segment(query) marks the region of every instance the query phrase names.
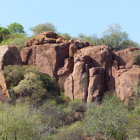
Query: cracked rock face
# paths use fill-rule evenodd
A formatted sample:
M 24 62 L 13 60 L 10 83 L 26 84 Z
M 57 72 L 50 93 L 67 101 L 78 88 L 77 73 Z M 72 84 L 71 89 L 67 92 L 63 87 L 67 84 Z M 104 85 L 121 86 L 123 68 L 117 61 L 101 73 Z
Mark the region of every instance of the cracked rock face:
M 74 59 L 75 64 L 74 65 L 74 69 L 72 73 L 65 82 L 64 87 L 65 94 L 71 98 L 72 99 L 77 99 L 77 98 L 89 103 L 90 103 L 95 100 L 102 94 L 105 89 L 106 85 L 107 87 L 107 82 L 105 85 L 105 80 L 107 75 L 109 75 L 110 74 L 108 69 L 112 68 L 111 67 L 111 62 L 112 58 L 111 53 L 107 46 L 99 46 L 95 47 L 91 46 L 92 47 L 87 47 L 80 50 L 75 54 Z

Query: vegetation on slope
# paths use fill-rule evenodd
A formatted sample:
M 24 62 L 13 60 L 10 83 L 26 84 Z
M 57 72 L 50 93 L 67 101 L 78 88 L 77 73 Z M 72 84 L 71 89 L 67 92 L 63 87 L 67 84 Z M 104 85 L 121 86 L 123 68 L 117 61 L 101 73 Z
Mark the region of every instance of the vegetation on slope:
M 9 83 L 9 91 L 11 96 L 11 100 L 7 102 L 9 104 L 0 104 L 0 124 L 1 122 L 0 131 L 0 135 L 1 139 L 8 139 L 12 140 L 17 139 L 25 139 L 48 140 L 81 140 L 87 137 L 94 138 L 101 140 L 110 140 L 113 138 L 116 140 L 122 140 L 139 139 L 140 137 L 139 133 L 140 125 L 140 102 L 139 83 L 134 90 L 137 94 L 137 98 L 133 99 L 133 104 L 127 104 L 130 106 L 126 106 L 121 102 L 111 93 L 106 93 L 101 104 L 93 103 L 88 106 L 80 101 L 77 100 L 73 101 L 68 100 L 59 90 L 54 80 L 47 75 L 40 73 L 38 69 L 34 67 L 30 66 L 14 66 L 6 66 L 3 72 L 6 78 L 6 82 Z

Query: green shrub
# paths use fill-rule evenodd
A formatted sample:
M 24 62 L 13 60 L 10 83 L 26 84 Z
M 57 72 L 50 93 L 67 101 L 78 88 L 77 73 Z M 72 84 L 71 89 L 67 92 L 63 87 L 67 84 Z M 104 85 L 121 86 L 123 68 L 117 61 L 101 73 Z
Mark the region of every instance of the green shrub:
M 60 95 L 59 89 L 56 83 L 54 78 L 52 78 L 45 74 L 39 72 L 37 68 L 33 66 L 26 66 L 14 65 L 10 66 L 10 65 L 5 67 L 3 72 L 7 82 L 9 91 L 11 96 L 10 102 L 14 101 L 16 98 L 28 96 L 26 97 L 30 97 L 26 99 L 33 105 L 42 104 L 45 99 L 50 99 L 50 98 L 58 100 L 62 102 L 62 99 Z
M 119 140 L 122 139 L 125 134 L 125 128 L 127 121 L 127 113 L 128 113 L 126 108 L 117 100 L 115 96 L 114 96 L 108 95 L 110 96 L 106 96 L 102 104 L 100 105 L 98 105 L 93 103 L 88 109 L 85 115 L 83 130 L 85 127 L 85 133 L 86 131 L 87 135 L 98 136 L 96 135 L 100 134 L 104 135 L 105 139 L 113 137 Z
M 74 100 L 69 103 L 67 108 L 65 109 L 68 110 L 74 113 L 77 112 L 83 112 L 84 113 L 85 112 L 87 108 L 86 104 L 79 100 Z
M 134 139 L 135 140 L 139 140 L 140 138 L 140 100 L 139 100 L 136 106 L 135 107 L 135 108 L 129 115 L 128 123 L 126 127 L 126 132 L 128 139 L 133 140 Z
M 47 94 L 47 90 L 44 88 L 43 87 L 43 83 L 40 79 L 40 76 L 35 74 L 31 72 L 24 75 L 25 78 L 19 82 L 19 84 L 13 88 L 15 94 L 19 96 L 17 97 L 21 96 L 22 97 L 27 96 L 31 97 L 29 99 L 31 104 L 33 104 L 33 105 L 38 103 L 45 98 L 46 94 Z
M 27 139 L 25 140 L 32 139 L 37 140 L 41 138 L 39 133 L 38 129 L 41 123 L 39 117 L 37 113 L 35 115 L 34 113 L 30 111 L 29 107 L 25 105 L 8 106 L 6 105 L 0 104 L 0 139 L 6 140 Z
M 50 101 L 52 102 L 48 101 L 50 102 L 47 101 L 40 109 L 42 113 L 43 117 L 42 115 L 43 122 L 49 123 L 48 124 L 49 126 L 53 128 L 58 128 L 62 126 L 66 123 L 66 118 L 67 120 L 68 113 L 63 110 L 63 108 L 62 108 L 58 105 L 57 104 L 55 101 Z
M 64 127 L 58 131 L 58 133 L 50 139 L 47 140 L 82 140 L 83 136 L 83 129 L 82 131 L 81 127 L 79 123 L 75 123 L 77 124 L 74 124 L 68 127 Z
M 35 72 L 39 70 L 37 68 L 33 66 L 29 66 L 15 65 L 7 65 L 9 66 L 5 66 L 3 72 L 4 75 L 7 83 L 8 84 L 8 88 L 12 87 L 13 86 L 17 86 L 20 81 L 24 79 L 24 75 L 29 72 Z

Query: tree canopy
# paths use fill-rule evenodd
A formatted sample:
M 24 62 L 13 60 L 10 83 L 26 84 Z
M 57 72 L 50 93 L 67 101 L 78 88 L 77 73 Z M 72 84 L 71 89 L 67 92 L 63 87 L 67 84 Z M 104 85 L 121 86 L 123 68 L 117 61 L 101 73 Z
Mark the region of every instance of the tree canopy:
M 10 32 L 7 28 L 3 27 L 0 27 L 0 41 L 4 40 L 3 39 L 7 37 L 7 35 L 11 34 L 10 33 Z
M 36 26 L 34 26 L 34 27 L 30 29 L 34 34 L 35 35 L 37 35 L 46 31 L 50 31 L 55 32 L 56 30 L 56 28 L 53 24 L 49 23 L 43 23 L 45 24 L 40 24 Z
M 24 28 L 21 24 L 15 22 L 13 23 L 8 26 L 8 30 L 12 33 L 25 33 Z

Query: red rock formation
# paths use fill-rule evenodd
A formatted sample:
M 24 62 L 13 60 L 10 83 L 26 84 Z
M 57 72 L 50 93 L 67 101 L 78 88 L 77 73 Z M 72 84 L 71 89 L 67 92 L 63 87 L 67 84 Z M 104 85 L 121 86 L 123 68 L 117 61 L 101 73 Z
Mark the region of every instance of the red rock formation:
M 133 80 L 134 75 L 129 77 L 130 70 L 132 72 L 131 68 L 133 67 L 132 57 L 133 51 L 138 50 L 138 48 L 130 48 L 115 52 L 111 51 L 108 47 L 104 45 L 98 46 L 92 47 L 94 46 L 89 46 L 89 43 L 84 43 L 78 40 L 77 41 L 73 40 L 66 40 L 61 37 L 55 33 L 51 32 L 45 32 L 30 41 L 26 42 L 27 48 L 22 49 L 21 55 L 23 64 L 34 65 L 40 67 L 41 71 L 51 76 L 55 76 L 58 80 L 61 89 L 64 90 L 65 94 L 72 99 L 80 99 L 85 101 L 89 103 L 95 99 L 99 96 L 106 90 L 116 90 L 116 94 L 120 97 L 121 100 L 124 100 L 132 96 L 132 90 L 126 92 L 129 93 L 121 93 L 126 87 L 121 85 L 125 84 L 127 85 L 127 81 L 121 79 L 126 79 L 122 76 L 125 76 L 129 82 L 130 81 Z M 137 70 L 138 72 L 139 68 L 133 68 L 133 71 Z M 132 89 L 134 85 L 129 85 L 131 89 Z M 123 82 L 121 84 L 120 80 Z
M 104 71 L 103 69 L 99 67 L 100 68 L 94 68 L 94 67 L 90 69 L 89 72 L 89 81 L 88 92 L 87 103 L 89 104 L 95 100 L 93 99 L 95 99 L 99 96 L 101 95 L 99 94 L 103 94 L 104 90 L 104 81 L 105 83 L 104 78 Z
M 43 73 L 49 74 L 51 76 L 57 76 L 57 73 L 58 69 L 64 66 L 64 60 L 69 57 L 69 43 L 62 43 L 60 44 L 52 44 L 36 45 L 29 48 L 28 49 L 26 48 L 21 51 L 21 57 L 24 64 L 35 65 L 39 67 Z
M 130 98 L 131 97 L 135 96 L 135 91 L 137 84 L 140 80 L 140 66 L 132 65 L 134 66 L 130 69 L 129 70 L 123 69 L 118 70 L 115 74 L 115 86 L 116 94 L 120 99 L 121 100 L 127 102 Z
M 112 56 L 110 51 L 107 46 L 99 46 L 95 47 L 91 46 L 92 47 L 87 47 L 80 50 L 74 55 L 74 59 L 75 63 L 73 73 L 69 76 L 64 85 L 65 93 L 68 96 L 72 99 L 74 98 L 75 99 L 77 98 L 82 100 L 90 102 L 92 101 L 102 94 L 105 89 L 105 83 L 104 85 L 105 79 L 106 77 L 104 73 L 106 73 L 106 75 L 110 75 L 109 71 L 111 68 L 111 64 Z M 108 65 L 109 67 L 109 68 L 107 67 Z
M 20 54 L 18 50 L 15 46 L 0 46 L 0 70 L 1 70 L 5 67 L 3 66 L 12 65 L 21 65 L 22 64 Z

